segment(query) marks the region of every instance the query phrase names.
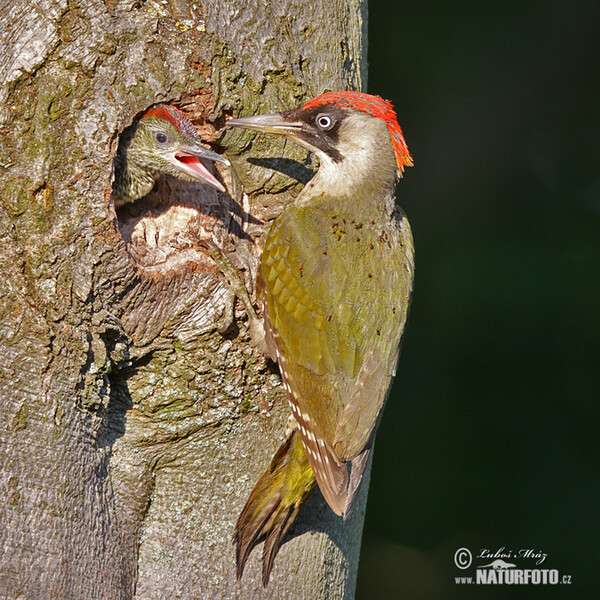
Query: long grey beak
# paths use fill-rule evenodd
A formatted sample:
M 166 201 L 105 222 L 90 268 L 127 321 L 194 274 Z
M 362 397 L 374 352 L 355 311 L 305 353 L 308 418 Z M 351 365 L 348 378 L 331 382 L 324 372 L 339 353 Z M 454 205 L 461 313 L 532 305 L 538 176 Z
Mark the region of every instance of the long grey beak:
M 284 120 L 281 114 L 268 114 L 234 119 L 227 121 L 226 126 L 247 128 L 270 133 L 282 135 L 294 135 L 298 133 L 302 130 L 302 124 Z

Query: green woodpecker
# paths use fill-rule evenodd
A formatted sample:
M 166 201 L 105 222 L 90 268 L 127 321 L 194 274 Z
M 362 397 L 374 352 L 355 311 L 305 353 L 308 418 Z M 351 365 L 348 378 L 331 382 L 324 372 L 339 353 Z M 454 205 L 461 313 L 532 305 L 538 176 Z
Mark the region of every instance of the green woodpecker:
M 164 173 L 178 178 L 203 182 L 221 191 L 225 191 L 223 186 L 201 161 L 207 160 L 230 164 L 227 159 L 202 146 L 190 121 L 178 109 L 171 105 L 159 105 L 149 109 L 122 133 L 114 163 L 113 200 L 117 208 L 141 198 L 151 191 L 157 179 Z
M 239 578 L 252 548 L 264 539 L 263 582 L 266 586 L 277 550 L 315 480 L 334 513 L 346 518 L 357 493 L 395 371 L 413 283 L 413 243 L 408 220 L 396 206 L 394 190 L 397 179 L 412 161 L 391 103 L 376 96 L 355 92 L 324 93 L 292 111 L 230 120 L 226 124 L 284 136 L 318 155 L 320 169 L 295 200 L 275 219 L 267 235 L 257 278 L 257 296 L 262 308 L 266 350 L 278 364 L 297 427 L 273 458 L 269 467 L 254 488 L 238 520 L 235 534 Z

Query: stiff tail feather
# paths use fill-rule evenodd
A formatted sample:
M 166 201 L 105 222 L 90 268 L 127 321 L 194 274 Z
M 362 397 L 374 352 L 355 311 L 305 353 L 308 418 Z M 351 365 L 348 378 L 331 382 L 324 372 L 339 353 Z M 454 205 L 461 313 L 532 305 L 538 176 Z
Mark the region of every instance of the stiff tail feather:
M 297 430 L 294 430 L 276 452 L 269 466 L 253 489 L 237 521 L 234 541 L 236 545 L 237 577 L 241 579 L 247 560 L 253 548 L 264 540 L 262 572 L 262 584 L 267 587 L 275 557 L 287 531 L 295 520 L 302 504 L 315 485 L 315 477 Z

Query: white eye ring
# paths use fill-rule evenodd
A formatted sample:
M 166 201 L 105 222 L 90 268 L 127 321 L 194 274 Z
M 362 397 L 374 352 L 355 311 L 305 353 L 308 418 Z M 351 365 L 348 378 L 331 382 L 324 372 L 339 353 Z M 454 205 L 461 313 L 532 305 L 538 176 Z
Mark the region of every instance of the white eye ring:
M 334 126 L 335 122 L 333 118 L 330 115 L 322 113 L 324 114 L 319 114 L 316 118 L 316 124 L 323 130 L 329 130 Z

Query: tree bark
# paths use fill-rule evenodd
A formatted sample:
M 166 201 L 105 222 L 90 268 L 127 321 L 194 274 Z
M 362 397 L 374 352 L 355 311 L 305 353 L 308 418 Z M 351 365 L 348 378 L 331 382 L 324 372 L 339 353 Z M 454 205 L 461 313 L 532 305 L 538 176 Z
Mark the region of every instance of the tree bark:
M 342 522 L 315 492 L 279 554 L 266 592 L 260 582 L 260 551 L 253 552 L 241 584 L 236 581 L 232 539 L 235 522 L 253 486 L 281 441 L 289 410 L 276 368 L 250 345 L 246 317 L 206 249 L 206 239 L 222 247 L 252 287 L 264 236 L 272 219 L 310 176 L 311 162 L 303 152 L 278 140 L 252 137 L 245 132 L 220 132 L 226 115 L 284 110 L 327 89 L 360 89 L 365 80 L 365 0 L 337 0 L 319 4 L 305 0 L 213 0 L 156 2 L 43 0 L 19 2 L 4 0 L 0 8 L 0 384 L 0 489 L 5 500 L 0 509 L 0 598 L 36 599 L 353 598 L 367 484 L 349 521 Z M 191 117 L 202 139 L 227 153 L 234 170 L 220 172 L 230 193 L 221 194 L 200 184 L 163 179 L 147 199 L 117 216 L 110 201 L 111 167 L 120 132 L 151 104 L 172 101 Z

